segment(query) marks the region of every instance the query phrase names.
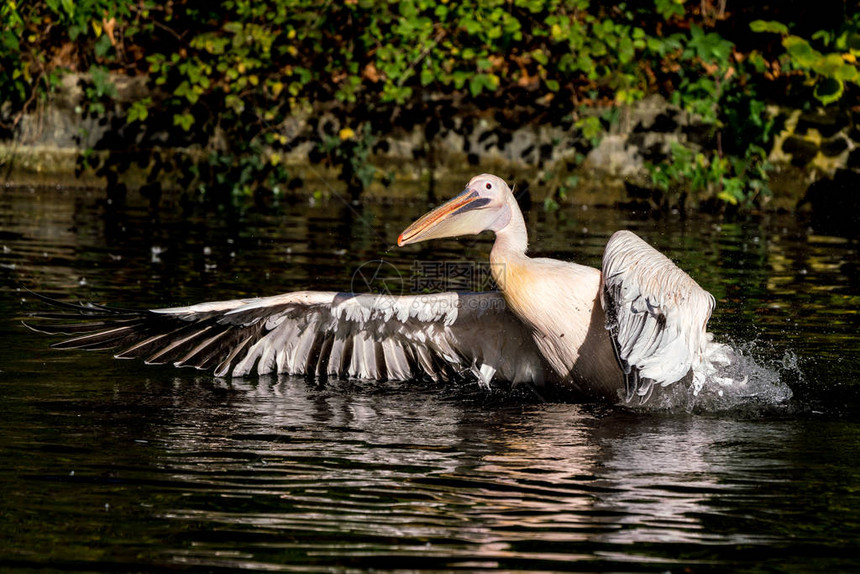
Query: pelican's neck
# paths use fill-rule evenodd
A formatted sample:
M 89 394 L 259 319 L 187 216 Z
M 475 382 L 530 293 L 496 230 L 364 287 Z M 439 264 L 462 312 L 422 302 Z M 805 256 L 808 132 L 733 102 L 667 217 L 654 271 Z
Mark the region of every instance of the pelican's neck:
M 504 227 L 496 232 L 496 240 L 492 250 L 491 257 L 506 257 L 518 255 L 525 255 L 528 244 L 528 235 L 524 219 L 521 211 L 513 195 L 509 195 L 507 205 L 510 211 L 510 220 Z
M 514 266 L 526 259 L 526 252 L 528 244 L 528 237 L 525 223 L 522 213 L 517 204 L 515 198 L 511 195 L 508 200 L 511 217 L 507 225 L 496 232 L 496 238 L 490 256 L 492 274 L 499 288 L 504 292 L 508 283 L 505 277 L 507 272 L 511 271 L 509 267 Z

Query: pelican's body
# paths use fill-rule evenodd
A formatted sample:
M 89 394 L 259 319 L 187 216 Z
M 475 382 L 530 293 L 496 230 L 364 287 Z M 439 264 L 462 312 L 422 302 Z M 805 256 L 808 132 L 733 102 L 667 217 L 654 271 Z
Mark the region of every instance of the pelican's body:
M 714 370 L 714 363 L 728 360 L 723 346 L 712 343 L 705 329 L 715 300 L 669 260 L 628 231 L 617 232 L 607 244 L 602 271 L 573 263 L 527 256 L 527 228 L 510 188 L 498 177 L 486 174 L 472 178 L 464 192 L 417 220 L 397 238 L 400 246 L 430 239 L 493 231 L 497 236 L 490 255 L 491 270 L 500 292 L 402 296 L 312 292 L 292 293 L 266 298 L 208 303 L 189 307 L 133 312 L 94 306 L 73 306 L 76 315 L 88 315 L 92 321 L 73 324 L 37 324 L 32 327 L 43 332 L 74 335 L 58 347 L 94 349 L 119 348 L 117 356 L 214 370 L 217 376 L 275 373 L 407 380 L 423 376 L 438 380 L 470 373 L 487 387 L 495 378 L 515 383 L 554 384 L 586 398 L 647 401 L 655 385 L 669 385 L 691 374 L 697 390 Z M 66 319 L 69 314 L 43 313 L 41 318 Z
M 552 370 L 560 384 L 584 395 L 616 399 L 623 380 L 605 325 L 605 316 L 599 300 L 601 273 L 595 269 L 576 264 L 543 258 L 531 259 L 523 255 L 512 257 L 492 258 L 495 279 L 510 309 L 528 328 L 539 351 Z

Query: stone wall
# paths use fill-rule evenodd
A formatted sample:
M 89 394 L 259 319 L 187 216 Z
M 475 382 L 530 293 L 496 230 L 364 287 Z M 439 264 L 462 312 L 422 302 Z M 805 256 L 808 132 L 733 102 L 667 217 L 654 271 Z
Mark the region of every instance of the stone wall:
M 776 137 L 770 156 L 771 161 L 780 168 L 775 177 L 776 184 L 792 191 L 792 196 L 801 197 L 795 207 L 814 209 L 818 217 L 837 220 L 849 217 L 856 220 L 860 205 L 860 107 L 853 110 L 819 109 L 811 111 L 781 110 L 784 128 Z M 847 222 L 856 228 L 856 223 Z

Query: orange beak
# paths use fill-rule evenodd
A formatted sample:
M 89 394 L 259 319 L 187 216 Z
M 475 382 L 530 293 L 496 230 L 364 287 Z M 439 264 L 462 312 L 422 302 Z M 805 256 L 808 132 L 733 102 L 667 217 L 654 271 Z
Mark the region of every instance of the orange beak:
M 486 229 L 487 218 L 480 213 L 480 208 L 488 204 L 490 199 L 482 197 L 477 192 L 467 188 L 462 193 L 424 215 L 412 224 L 398 236 L 398 247 L 430 239 L 473 234 L 477 234 Z

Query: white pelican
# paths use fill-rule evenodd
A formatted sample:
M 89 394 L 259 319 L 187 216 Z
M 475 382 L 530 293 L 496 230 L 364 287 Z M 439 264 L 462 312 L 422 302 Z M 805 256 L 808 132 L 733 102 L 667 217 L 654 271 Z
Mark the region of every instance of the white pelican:
M 37 331 L 73 337 L 53 346 L 66 349 L 116 350 L 116 358 L 142 358 L 148 363 L 212 369 L 217 377 L 275 373 L 396 380 L 423 378 L 446 380 L 460 376 L 473 376 L 487 388 L 493 380 L 554 385 L 586 398 L 646 402 L 655 386 L 691 378 L 696 391 L 727 357 L 726 347 L 713 342 L 705 328 L 715 304 L 714 298 L 672 262 L 629 231 L 619 231 L 610 238 L 603 257 L 602 271 L 573 263 L 527 256 L 527 233 L 523 217 L 509 186 L 497 176 L 485 174 L 474 177 L 461 194 L 421 217 L 397 238 L 400 246 L 436 238 L 494 232 L 496 237 L 490 256 L 492 273 L 500 291 L 400 296 L 305 291 L 260 298 L 205 303 L 184 307 L 138 311 L 49 301 L 72 312 L 34 314 L 40 320 L 27 325 Z

